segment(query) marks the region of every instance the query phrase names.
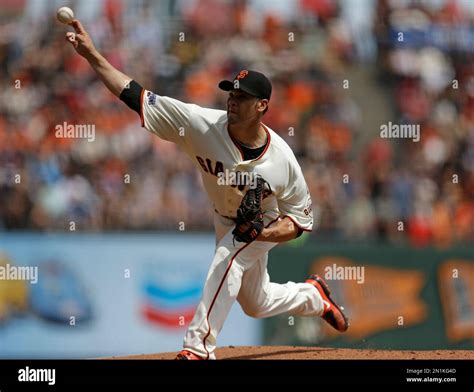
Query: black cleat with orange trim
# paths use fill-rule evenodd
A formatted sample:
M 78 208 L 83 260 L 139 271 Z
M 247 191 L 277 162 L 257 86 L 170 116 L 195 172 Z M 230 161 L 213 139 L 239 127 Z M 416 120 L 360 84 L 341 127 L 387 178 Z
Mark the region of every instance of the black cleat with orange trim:
M 195 354 L 187 350 L 183 350 L 176 356 L 175 360 L 202 360 L 204 359 Z
M 321 317 L 333 327 L 337 330 L 341 332 L 345 332 L 349 327 L 349 323 L 348 319 L 344 314 L 341 308 L 331 299 L 329 287 L 326 283 L 320 276 L 316 275 L 311 275 L 305 282 L 313 285 L 317 289 L 321 296 L 323 300 L 324 307 L 324 311 Z

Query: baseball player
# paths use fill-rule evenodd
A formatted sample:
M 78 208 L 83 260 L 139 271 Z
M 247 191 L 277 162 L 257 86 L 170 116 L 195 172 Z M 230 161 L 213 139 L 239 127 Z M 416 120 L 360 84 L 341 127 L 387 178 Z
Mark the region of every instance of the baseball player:
M 185 335 L 183 348 L 176 360 L 214 359 L 217 337 L 233 304 L 237 300 L 246 314 L 256 318 L 269 317 L 283 313 L 300 316 L 321 316 L 338 331 L 345 332 L 348 327 L 348 320 L 338 305 L 332 300 L 326 283 L 317 275 L 311 276 L 306 282 L 279 284 L 270 282 L 267 270 L 268 252 L 278 243 L 292 240 L 313 227 L 313 217 L 310 194 L 301 169 L 292 151 L 285 141 L 261 121 L 268 108 L 272 90 L 271 82 L 261 73 L 244 69 L 231 81 L 220 81 L 219 88 L 228 92 L 227 110 L 215 110 L 181 102 L 175 99 L 159 95 L 147 90 L 134 80 L 116 69 L 96 50 L 91 39 L 79 21 L 75 19 L 71 24 L 76 31 L 66 33 L 66 38 L 78 53 L 86 59 L 110 91 L 140 115 L 142 126 L 150 132 L 165 140 L 178 144 L 194 163 L 201 174 L 205 188 L 213 205 L 216 246 L 214 257 L 205 283 L 201 300 Z

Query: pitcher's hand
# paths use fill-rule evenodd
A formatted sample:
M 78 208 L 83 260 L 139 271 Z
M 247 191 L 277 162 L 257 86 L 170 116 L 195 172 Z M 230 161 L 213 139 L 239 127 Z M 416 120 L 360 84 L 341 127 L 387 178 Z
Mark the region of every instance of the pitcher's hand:
M 75 33 L 73 32 L 66 32 L 66 40 L 71 43 L 74 48 L 78 54 L 87 59 L 91 57 L 96 51 L 95 47 L 89 35 L 84 28 L 79 20 L 73 19 L 70 25 L 75 29 Z

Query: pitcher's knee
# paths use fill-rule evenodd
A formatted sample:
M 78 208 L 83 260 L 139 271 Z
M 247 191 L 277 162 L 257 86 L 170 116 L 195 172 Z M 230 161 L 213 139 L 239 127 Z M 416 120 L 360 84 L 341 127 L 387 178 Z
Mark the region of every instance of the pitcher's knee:
M 242 309 L 247 316 L 254 318 L 262 318 L 264 315 L 264 308 L 261 306 L 256 305 L 258 304 L 247 305 L 249 304 L 243 305 L 241 302 L 240 306 L 241 304 Z
M 255 318 L 260 318 L 261 316 L 261 311 L 260 313 L 259 309 L 253 308 L 246 308 L 244 309 L 243 309 L 245 314 L 250 317 Z

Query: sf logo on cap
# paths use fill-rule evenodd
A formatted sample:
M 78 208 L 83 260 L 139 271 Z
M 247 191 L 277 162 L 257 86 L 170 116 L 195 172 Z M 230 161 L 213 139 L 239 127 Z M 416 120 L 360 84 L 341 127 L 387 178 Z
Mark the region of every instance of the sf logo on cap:
M 239 80 L 244 78 L 248 75 L 248 71 L 247 70 L 243 70 L 237 75 L 238 76 L 235 78 Z

